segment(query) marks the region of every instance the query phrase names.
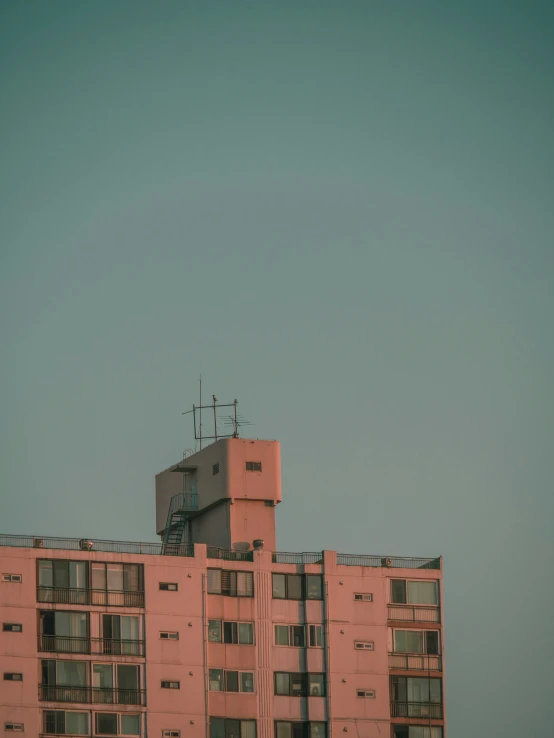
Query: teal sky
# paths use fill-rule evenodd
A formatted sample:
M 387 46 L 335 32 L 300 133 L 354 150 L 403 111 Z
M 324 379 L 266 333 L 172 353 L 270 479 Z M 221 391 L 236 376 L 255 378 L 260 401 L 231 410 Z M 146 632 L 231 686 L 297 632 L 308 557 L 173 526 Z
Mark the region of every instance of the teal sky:
M 3 532 L 152 540 L 154 536 L 153 476 L 193 444 L 190 422 L 180 414 L 197 399 L 199 372 L 207 393 L 238 402 L 253 435 L 282 441 L 284 500 L 278 511 L 279 549 L 408 555 L 445 555 L 448 738 L 541 738 L 554 732 L 553 676 L 554 366 L 554 7 L 551 2 L 401 2 L 355 1 L 159 2 L 5 2 L 0 9 L 0 125 L 1 525 Z

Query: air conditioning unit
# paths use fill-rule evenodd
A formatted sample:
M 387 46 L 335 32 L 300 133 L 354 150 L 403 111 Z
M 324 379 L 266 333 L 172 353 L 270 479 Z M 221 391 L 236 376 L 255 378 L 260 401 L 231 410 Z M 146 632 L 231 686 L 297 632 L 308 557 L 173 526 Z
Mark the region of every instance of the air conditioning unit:
M 382 558 L 381 561 L 381 566 L 384 567 L 390 568 L 392 564 L 392 559 L 390 558 Z
M 44 540 L 41 538 L 33 538 L 33 547 L 36 548 L 43 548 L 44 546 Z
M 79 543 L 80 549 L 85 551 L 89 551 L 93 548 L 94 544 L 93 541 L 85 539 L 81 539 Z

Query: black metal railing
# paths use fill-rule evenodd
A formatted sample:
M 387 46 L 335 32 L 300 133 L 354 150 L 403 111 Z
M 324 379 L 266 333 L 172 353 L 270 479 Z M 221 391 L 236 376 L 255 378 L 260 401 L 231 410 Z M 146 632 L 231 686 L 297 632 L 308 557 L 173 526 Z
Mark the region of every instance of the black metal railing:
M 424 671 L 442 671 L 442 660 L 440 655 L 418 654 L 389 653 L 388 657 L 389 665 L 389 669 L 417 670 Z
M 41 684 L 39 687 L 39 701 L 73 703 L 96 704 L 131 705 L 137 705 L 141 706 L 145 705 L 145 690 L 133 689 L 117 689 L 90 687 L 76 687 L 45 685 Z
M 390 702 L 391 717 L 396 718 L 420 718 L 443 719 L 443 705 L 438 703 L 410 702 Z
M 440 607 L 436 606 L 413 606 L 396 604 L 388 605 L 388 621 L 422 622 L 428 622 L 441 623 Z
M 9 535 L 5 534 L 0 534 L 0 546 L 51 549 L 113 553 L 125 553 L 149 555 L 160 555 L 164 554 L 163 543 L 143 542 L 108 541 L 100 539 L 87 539 L 56 537 Z M 187 545 L 182 547 L 180 555 L 185 556 L 194 556 L 194 551 Z
M 351 566 L 360 566 L 380 568 L 434 569 L 440 569 L 440 558 L 429 559 L 425 558 L 397 557 L 389 557 L 365 555 L 337 554 L 337 564 Z
M 94 589 L 47 587 L 39 585 L 37 588 L 37 602 L 73 605 L 90 605 L 124 607 L 144 607 L 144 592 L 136 591 L 101 590 Z
M 38 638 L 38 651 L 43 652 L 89 654 L 101 654 L 113 656 L 132 656 L 143 657 L 145 653 L 145 641 L 130 639 L 109 639 L 54 635 L 48 635 L 40 634 Z
M 194 557 L 194 544 L 186 544 L 162 543 L 162 554 L 167 555 L 189 557 Z
M 236 561 L 253 562 L 253 551 L 235 551 L 222 549 L 208 546 L 207 549 L 207 557 L 213 559 L 219 559 L 231 561 Z
M 323 552 L 304 552 L 300 553 L 282 552 L 277 552 L 272 554 L 272 563 L 291 564 L 323 564 Z
M 119 639 L 115 639 L 91 638 L 92 654 L 101 654 L 113 656 L 128 656 L 145 657 L 145 640 Z
M 172 555 L 188 557 L 194 557 L 194 546 L 190 544 L 175 544 L 111 541 L 96 539 L 85 539 L 54 537 L 24 536 L 0 534 L 0 546 L 116 553 L 126 553 L 150 555 Z M 352 566 L 439 570 L 441 566 L 440 558 L 387 557 L 381 556 L 344 554 L 338 553 L 336 558 L 339 565 Z M 322 552 L 310 553 L 297 553 L 277 552 L 272 555 L 275 563 L 291 563 L 295 564 L 322 563 L 323 557 Z M 253 551 L 227 551 L 214 547 L 208 547 L 208 558 L 216 558 L 241 561 L 253 561 Z
M 38 652 L 73 653 L 90 654 L 91 650 L 91 640 L 87 637 L 72 636 L 50 635 L 39 634 L 38 639 Z

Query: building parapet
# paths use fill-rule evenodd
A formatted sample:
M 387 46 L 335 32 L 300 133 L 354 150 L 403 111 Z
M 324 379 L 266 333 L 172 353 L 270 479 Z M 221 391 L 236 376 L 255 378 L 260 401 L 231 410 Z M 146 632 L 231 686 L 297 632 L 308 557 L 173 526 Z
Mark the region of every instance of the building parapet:
M 146 555 L 168 555 L 194 557 L 194 546 L 190 544 L 173 544 L 150 542 L 136 542 L 110 541 L 99 539 L 88 539 L 0 534 L 0 547 L 15 547 L 133 554 Z M 441 570 L 441 558 L 390 557 L 336 553 L 336 565 L 382 568 L 421 569 Z M 291 564 L 322 564 L 324 556 L 323 552 L 303 552 L 299 553 L 277 552 L 272 553 L 272 563 Z M 235 561 L 253 561 L 253 551 L 233 551 L 207 546 L 207 557 L 211 558 Z

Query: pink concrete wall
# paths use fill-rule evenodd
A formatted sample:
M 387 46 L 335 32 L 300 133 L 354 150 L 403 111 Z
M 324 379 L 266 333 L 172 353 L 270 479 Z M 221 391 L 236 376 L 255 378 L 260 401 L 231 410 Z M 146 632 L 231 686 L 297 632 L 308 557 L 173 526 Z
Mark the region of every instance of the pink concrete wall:
M 186 491 L 194 479 L 198 495 L 198 508 L 200 512 L 226 499 L 236 502 L 249 500 L 249 505 L 239 507 L 223 529 L 219 506 L 200 515 L 193 521 L 193 541 L 227 548 L 234 542 L 251 543 L 254 538 L 265 538 L 267 546 L 275 547 L 275 530 L 274 507 L 265 507 L 262 502 L 255 506 L 253 501 L 273 501 L 276 505 L 281 499 L 280 446 L 278 442 L 240 439 L 224 439 L 208 446 L 170 469 L 184 465 L 197 468 L 186 477 Z M 183 491 L 183 475 L 167 469 L 156 476 L 156 531 L 161 535 L 166 525 L 171 497 Z M 246 461 L 262 462 L 262 472 L 246 471 Z M 219 472 L 214 475 L 212 466 L 219 463 Z
M 23 623 L 23 633 L 0 633 L 0 660 L 3 671 L 23 672 L 24 682 L 4 682 L 0 694 L 0 725 L 7 721 L 25 722 L 25 735 L 39 735 L 42 709 L 91 709 L 90 705 L 38 702 L 39 664 L 41 658 L 138 663 L 142 667 L 147 690 L 149 736 L 160 736 L 163 729 L 181 730 L 184 737 L 205 738 L 209 715 L 257 719 L 258 738 L 274 738 L 274 720 L 328 720 L 337 733 L 344 729 L 364 738 L 390 736 L 389 678 L 388 655 L 391 648 L 391 623 L 387 621 L 391 579 L 441 579 L 441 571 L 338 566 L 334 552 L 324 552 L 324 564 L 294 565 L 272 563 L 271 550 L 255 552 L 253 563 L 206 559 L 206 546 L 197 544 L 194 557 L 153 556 L 55 550 L 0 548 L 0 572 L 23 574 L 23 584 L 0 582 L 0 621 Z M 145 608 L 127 608 L 75 605 L 70 607 L 36 602 L 36 558 L 144 563 Z M 139 614 L 144 622 L 147 658 L 81 655 L 41 654 L 37 652 L 37 612 L 42 609 L 70 609 L 90 612 L 91 635 L 99 635 L 101 614 Z M 272 571 L 291 573 L 323 573 L 327 600 L 301 602 L 272 599 Z M 328 696 L 299 698 L 274 695 L 274 671 L 328 673 Z M 253 571 L 255 598 L 244 598 L 207 594 L 207 568 Z M 298 648 L 274 645 L 274 624 L 324 624 L 325 647 Z M 206 691 L 208 668 L 255 671 L 255 694 L 230 694 Z M 255 623 L 255 645 L 208 643 L 207 630 L 208 619 Z M 355 651 L 355 640 L 374 641 L 374 651 Z M 441 623 L 403 623 L 401 627 L 442 629 Z M 377 690 L 375 699 L 357 698 L 357 689 Z M 178 631 L 180 640 L 160 640 L 160 631 Z M 161 689 L 161 680 L 180 681 L 180 690 Z M 159 582 L 176 582 L 179 591 L 160 591 Z M 355 601 L 354 593 L 372 593 L 374 602 Z M 92 710 L 114 711 L 112 705 L 97 705 Z M 121 706 L 118 711 L 136 712 L 137 707 Z

